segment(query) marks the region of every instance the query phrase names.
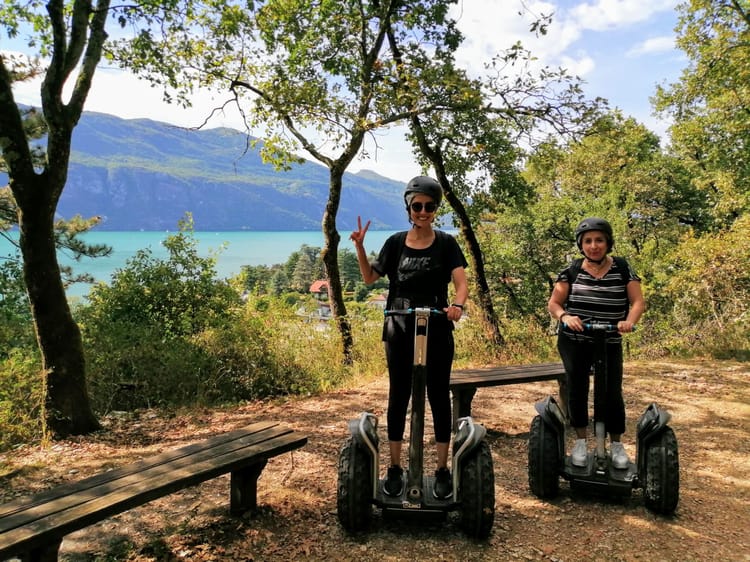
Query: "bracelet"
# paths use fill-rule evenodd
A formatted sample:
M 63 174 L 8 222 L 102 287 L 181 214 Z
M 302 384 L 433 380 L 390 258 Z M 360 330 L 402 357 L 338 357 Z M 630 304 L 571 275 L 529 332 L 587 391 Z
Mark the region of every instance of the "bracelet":
M 562 321 L 563 317 L 567 316 L 565 315 L 570 315 L 569 313 L 565 312 L 564 312 L 558 317 L 558 321 Z
M 462 310 L 463 312 L 464 306 L 462 304 L 452 303 L 451 305 L 452 307 L 456 307 Z

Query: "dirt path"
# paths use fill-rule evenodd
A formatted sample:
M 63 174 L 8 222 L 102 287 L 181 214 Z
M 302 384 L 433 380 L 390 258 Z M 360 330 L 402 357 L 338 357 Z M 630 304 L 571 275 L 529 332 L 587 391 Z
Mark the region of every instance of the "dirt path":
M 371 532 L 358 538 L 346 535 L 339 526 L 336 513 L 336 478 L 338 450 L 346 435 L 346 422 L 365 410 L 375 411 L 383 423 L 387 387 L 384 378 L 361 387 L 311 398 L 249 405 L 231 410 L 209 410 L 165 418 L 154 412 L 108 417 L 108 432 L 78 440 L 60 442 L 47 449 L 22 448 L 0 457 L 1 500 L 82 477 L 260 419 L 280 420 L 310 435 L 307 447 L 270 461 L 259 482 L 260 513 L 251 519 L 228 517 L 228 476 L 161 499 L 65 537 L 62 548 L 62 561 L 164 561 L 181 560 L 250 561 L 283 560 L 384 561 L 419 560 L 474 561 L 529 560 L 572 561 L 583 560 L 750 561 L 750 365 L 740 362 L 630 362 L 626 366 L 626 397 L 629 429 L 623 440 L 630 455 L 635 455 L 634 430 L 638 415 L 654 400 L 670 411 L 679 446 L 681 488 L 677 513 L 671 518 L 658 517 L 645 508 L 639 490 L 624 502 L 602 501 L 571 494 L 566 482 L 555 501 L 540 501 L 529 492 L 526 464 L 528 430 L 534 402 L 555 390 L 555 383 L 538 383 L 479 390 L 474 402 L 474 418 L 486 426 L 493 452 L 496 490 L 496 520 L 490 539 L 482 543 L 466 539 L 451 516 L 446 522 L 432 523 L 386 520 L 376 511 Z

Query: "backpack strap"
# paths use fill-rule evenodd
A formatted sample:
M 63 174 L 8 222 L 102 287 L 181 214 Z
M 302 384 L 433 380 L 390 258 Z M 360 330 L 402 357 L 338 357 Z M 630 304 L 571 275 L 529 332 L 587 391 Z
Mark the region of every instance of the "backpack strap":
M 573 261 L 567 270 L 567 278 L 569 286 L 571 288 L 574 282 L 581 270 L 583 262 L 583 258 L 578 258 Z
M 629 280 L 629 265 L 626 259 L 622 257 L 618 256 L 613 256 L 613 261 L 617 264 L 624 285 L 627 285 Z

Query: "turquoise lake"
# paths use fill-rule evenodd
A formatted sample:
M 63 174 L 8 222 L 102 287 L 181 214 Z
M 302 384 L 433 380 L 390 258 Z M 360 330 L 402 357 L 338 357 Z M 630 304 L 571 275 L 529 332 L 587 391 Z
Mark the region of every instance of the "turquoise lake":
M 271 265 L 285 263 L 291 254 L 299 249 L 303 244 L 315 247 L 322 247 L 324 242 L 323 234 L 319 231 L 287 232 L 197 232 L 193 234 L 198 243 L 199 252 L 203 257 L 218 252 L 216 269 L 218 278 L 228 278 L 239 274 L 243 265 Z M 167 253 L 162 243 L 170 232 L 95 232 L 84 233 L 83 238 L 86 242 L 106 244 L 114 248 L 110 257 L 93 259 L 86 258 L 76 262 L 62 251 L 59 255 L 60 264 L 73 266 L 76 272 L 88 272 L 98 281 L 109 282 L 114 271 L 124 267 L 127 261 L 139 250 L 149 248 L 154 257 L 167 258 Z M 368 231 L 365 243 L 368 252 L 377 252 L 392 231 Z M 78 283 L 68 289 L 68 296 L 85 296 L 91 285 Z M 14 253 L 14 246 L 8 241 L 0 237 L 0 259 Z M 340 249 L 353 247 L 348 232 L 341 232 Z

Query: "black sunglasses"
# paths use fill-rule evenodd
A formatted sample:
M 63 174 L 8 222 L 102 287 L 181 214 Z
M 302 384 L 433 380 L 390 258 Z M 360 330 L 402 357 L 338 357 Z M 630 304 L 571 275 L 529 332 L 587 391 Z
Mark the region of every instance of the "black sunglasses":
M 429 213 L 433 213 L 437 210 L 438 206 L 436 203 L 432 202 L 423 203 L 419 202 L 413 202 L 410 206 L 411 210 L 417 213 L 421 212 L 424 206 L 425 212 Z

